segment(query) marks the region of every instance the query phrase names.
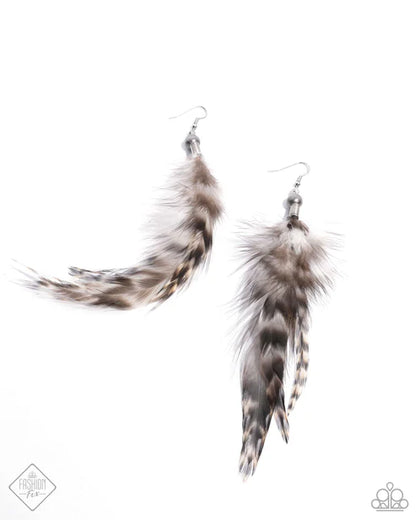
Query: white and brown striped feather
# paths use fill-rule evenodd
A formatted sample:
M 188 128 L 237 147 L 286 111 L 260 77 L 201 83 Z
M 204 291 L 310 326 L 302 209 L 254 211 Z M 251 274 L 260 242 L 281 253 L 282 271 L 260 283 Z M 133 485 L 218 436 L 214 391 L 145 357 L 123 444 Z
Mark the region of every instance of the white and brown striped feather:
M 309 349 L 306 337 L 311 303 L 320 295 L 324 294 L 332 284 L 333 270 L 330 264 L 328 250 L 331 243 L 329 234 L 323 238 L 315 237 L 304 223 L 293 217 L 276 225 L 253 230 L 245 239 L 241 249 L 244 257 L 245 276 L 238 297 L 241 328 L 237 346 L 241 356 L 241 373 L 243 428 L 243 442 L 240 459 L 240 471 L 245 478 L 253 474 L 264 444 L 272 414 L 284 439 L 288 442 L 289 430 L 284 390 L 288 357 L 295 356 L 297 364 L 288 411 L 291 411 L 306 381 Z
M 151 243 L 144 260 L 129 268 L 93 271 L 72 267 L 68 270 L 73 280 L 67 281 L 45 277 L 30 269 L 26 271 L 26 285 L 40 292 L 48 294 L 60 300 L 69 301 L 91 306 L 103 306 L 121 309 L 129 309 L 137 306 L 162 302 L 189 284 L 194 275 L 208 260 L 211 252 L 214 228 L 222 213 L 222 209 L 217 182 L 201 157 L 190 157 L 174 174 L 174 179 L 168 191 L 170 195 L 163 200 L 153 221 Z

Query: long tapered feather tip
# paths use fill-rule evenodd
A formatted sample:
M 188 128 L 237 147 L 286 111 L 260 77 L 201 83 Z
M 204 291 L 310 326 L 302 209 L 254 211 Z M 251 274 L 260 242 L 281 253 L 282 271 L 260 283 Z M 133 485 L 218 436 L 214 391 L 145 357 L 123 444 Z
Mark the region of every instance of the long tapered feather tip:
M 13 258 L 10 268 L 8 276 L 9 280 L 16 284 L 36 291 L 41 283 L 41 278 L 39 274 L 32 268 L 23 264 Z
M 276 423 L 284 441 L 288 444 L 289 438 L 289 424 L 286 412 L 283 409 L 279 408 L 275 411 L 275 417 Z
M 257 458 L 252 459 L 252 458 L 247 456 L 247 454 L 242 454 L 241 458 L 240 456 L 239 471 L 240 475 L 243 481 L 244 482 L 254 475 L 257 466 L 258 460 Z
M 201 158 L 197 157 L 186 160 L 176 171 L 167 188 L 167 194 L 160 202 L 149 227 L 149 243 L 143 259 L 129 267 L 120 269 L 89 270 L 76 267 L 69 267 L 70 280 L 66 281 L 55 278 L 48 278 L 25 266 L 19 266 L 18 270 L 23 277 L 19 284 L 58 300 L 94 307 L 99 306 L 124 310 L 140 306 L 160 304 L 189 285 L 196 274 L 208 265 L 212 248 L 214 229 L 223 212 L 218 185 L 216 181 Z
M 293 411 L 296 403 L 299 396 L 294 397 L 292 396 L 288 406 L 287 412 L 287 416 L 289 416 Z

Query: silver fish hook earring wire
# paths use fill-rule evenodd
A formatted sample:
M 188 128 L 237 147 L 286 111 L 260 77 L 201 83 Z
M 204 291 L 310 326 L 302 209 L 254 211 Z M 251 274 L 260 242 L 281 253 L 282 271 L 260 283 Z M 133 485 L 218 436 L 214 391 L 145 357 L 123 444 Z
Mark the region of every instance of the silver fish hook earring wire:
M 201 156 L 200 143 L 200 138 L 196 135 L 196 131 L 199 121 L 205 119 L 208 114 L 205 106 L 199 105 L 185 111 L 177 115 L 171 117 L 168 119 L 175 119 L 180 117 L 196 109 L 202 109 L 204 115 L 200 117 L 196 117 L 192 126 L 183 144 L 183 146 L 188 156 L 196 157 Z
M 240 332 L 236 347 L 241 355 L 240 364 L 242 399 L 243 439 L 240 460 L 240 471 L 244 478 L 253 475 L 263 448 L 271 420 L 273 416 L 285 442 L 289 440 L 289 426 L 288 417 L 301 393 L 306 382 L 309 359 L 309 347 L 307 337 L 310 318 L 310 304 L 318 297 L 326 293 L 332 285 L 334 272 L 329 260 L 329 249 L 332 245 L 330 236 L 319 237 L 313 235 L 299 217 L 302 200 L 299 189 L 303 177 L 311 172 L 308 163 L 300 162 L 270 172 L 279 172 L 301 164 L 306 168 L 305 174 L 299 175 L 286 200 L 286 214 L 283 221 L 271 226 L 261 225 L 252 232 L 251 236 L 244 237 L 241 249 L 244 256 L 244 273 L 237 299 L 239 313 Z M 291 384 L 292 388 L 287 410 L 284 389 L 285 377 L 289 359 L 294 359 L 296 368 Z
M 275 173 L 280 172 L 299 165 L 303 165 L 305 167 L 306 171 L 302 174 L 298 176 L 292 189 L 290 192 L 286 201 L 287 212 L 286 217 L 299 217 L 299 213 L 300 207 L 303 203 L 303 199 L 299 193 L 299 189 L 302 180 L 305 176 L 309 174 L 311 169 L 308 163 L 300 161 L 276 170 L 268 170 L 268 173 Z
M 199 122 L 207 117 L 207 110 L 202 106 L 196 106 L 170 119 L 176 118 L 196 109 L 202 110 L 204 115 L 196 117 L 183 145 L 186 152 L 186 161 L 175 170 L 170 189 L 170 196 L 163 200 L 158 212 L 161 218 L 156 223 L 154 235 L 150 237 L 151 245 L 142 261 L 128 268 L 92 271 L 75 267 L 69 268 L 70 281 L 48 278 L 29 268 L 19 269 L 25 276 L 23 284 L 39 292 L 45 293 L 57 299 L 92 306 L 103 306 L 121 309 L 129 309 L 137 306 L 160 303 L 170 298 L 173 294 L 189 285 L 196 271 L 206 264 L 211 252 L 213 239 L 214 228 L 223 211 L 216 179 L 210 172 L 201 154 L 200 140 L 196 133 Z

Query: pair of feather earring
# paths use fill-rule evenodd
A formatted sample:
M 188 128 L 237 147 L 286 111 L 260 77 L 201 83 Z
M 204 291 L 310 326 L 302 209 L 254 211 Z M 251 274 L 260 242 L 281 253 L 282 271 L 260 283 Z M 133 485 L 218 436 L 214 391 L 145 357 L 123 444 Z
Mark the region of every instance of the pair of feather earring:
M 284 440 L 288 442 L 289 428 L 287 414 L 291 412 L 304 387 L 307 378 L 309 348 L 307 338 L 311 302 L 318 296 L 326 292 L 332 284 L 332 269 L 329 263 L 330 236 L 315 237 L 298 217 L 302 200 L 299 189 L 302 177 L 310 172 L 307 163 L 297 163 L 306 166 L 306 172 L 298 178 L 287 199 L 287 211 L 284 220 L 273 226 L 262 226 L 252 232 L 242 245 L 245 272 L 237 299 L 240 316 L 241 331 L 238 337 L 238 349 L 240 353 L 243 427 L 243 441 L 240 460 L 240 471 L 245 478 L 254 474 L 273 415 Z M 201 154 L 199 137 L 195 134 L 199 122 L 208 115 L 204 107 L 194 107 L 203 110 L 204 115 L 196 118 L 183 144 L 187 158 L 183 165 L 176 170 L 171 189 L 171 195 L 160 211 L 167 225 L 153 239 L 153 245 L 141 262 L 129 268 L 94 271 L 70 267 L 71 282 L 47 278 L 30 269 L 25 270 L 27 286 L 58 299 L 88 305 L 128 309 L 142 305 L 161 303 L 189 284 L 197 270 L 207 262 L 212 248 L 214 229 L 223 212 L 217 181 L 210 172 Z M 287 411 L 284 388 L 289 379 L 292 387 Z M 294 374 L 289 378 L 288 369 L 290 360 L 295 360 Z

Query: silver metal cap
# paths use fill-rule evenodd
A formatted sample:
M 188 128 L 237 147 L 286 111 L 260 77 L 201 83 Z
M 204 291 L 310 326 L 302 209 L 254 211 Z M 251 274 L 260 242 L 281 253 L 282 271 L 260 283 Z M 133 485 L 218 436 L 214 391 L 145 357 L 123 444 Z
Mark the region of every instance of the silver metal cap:
M 201 156 L 200 142 L 200 138 L 194 133 L 191 130 L 187 136 L 183 144 L 183 148 L 184 148 L 188 157 L 196 157 Z
M 287 211 L 287 216 L 288 218 L 295 217 L 299 217 L 299 212 L 301 204 L 302 206 L 303 200 L 301 196 L 297 191 L 298 190 L 294 189 L 290 191 L 286 202 L 288 210 Z

